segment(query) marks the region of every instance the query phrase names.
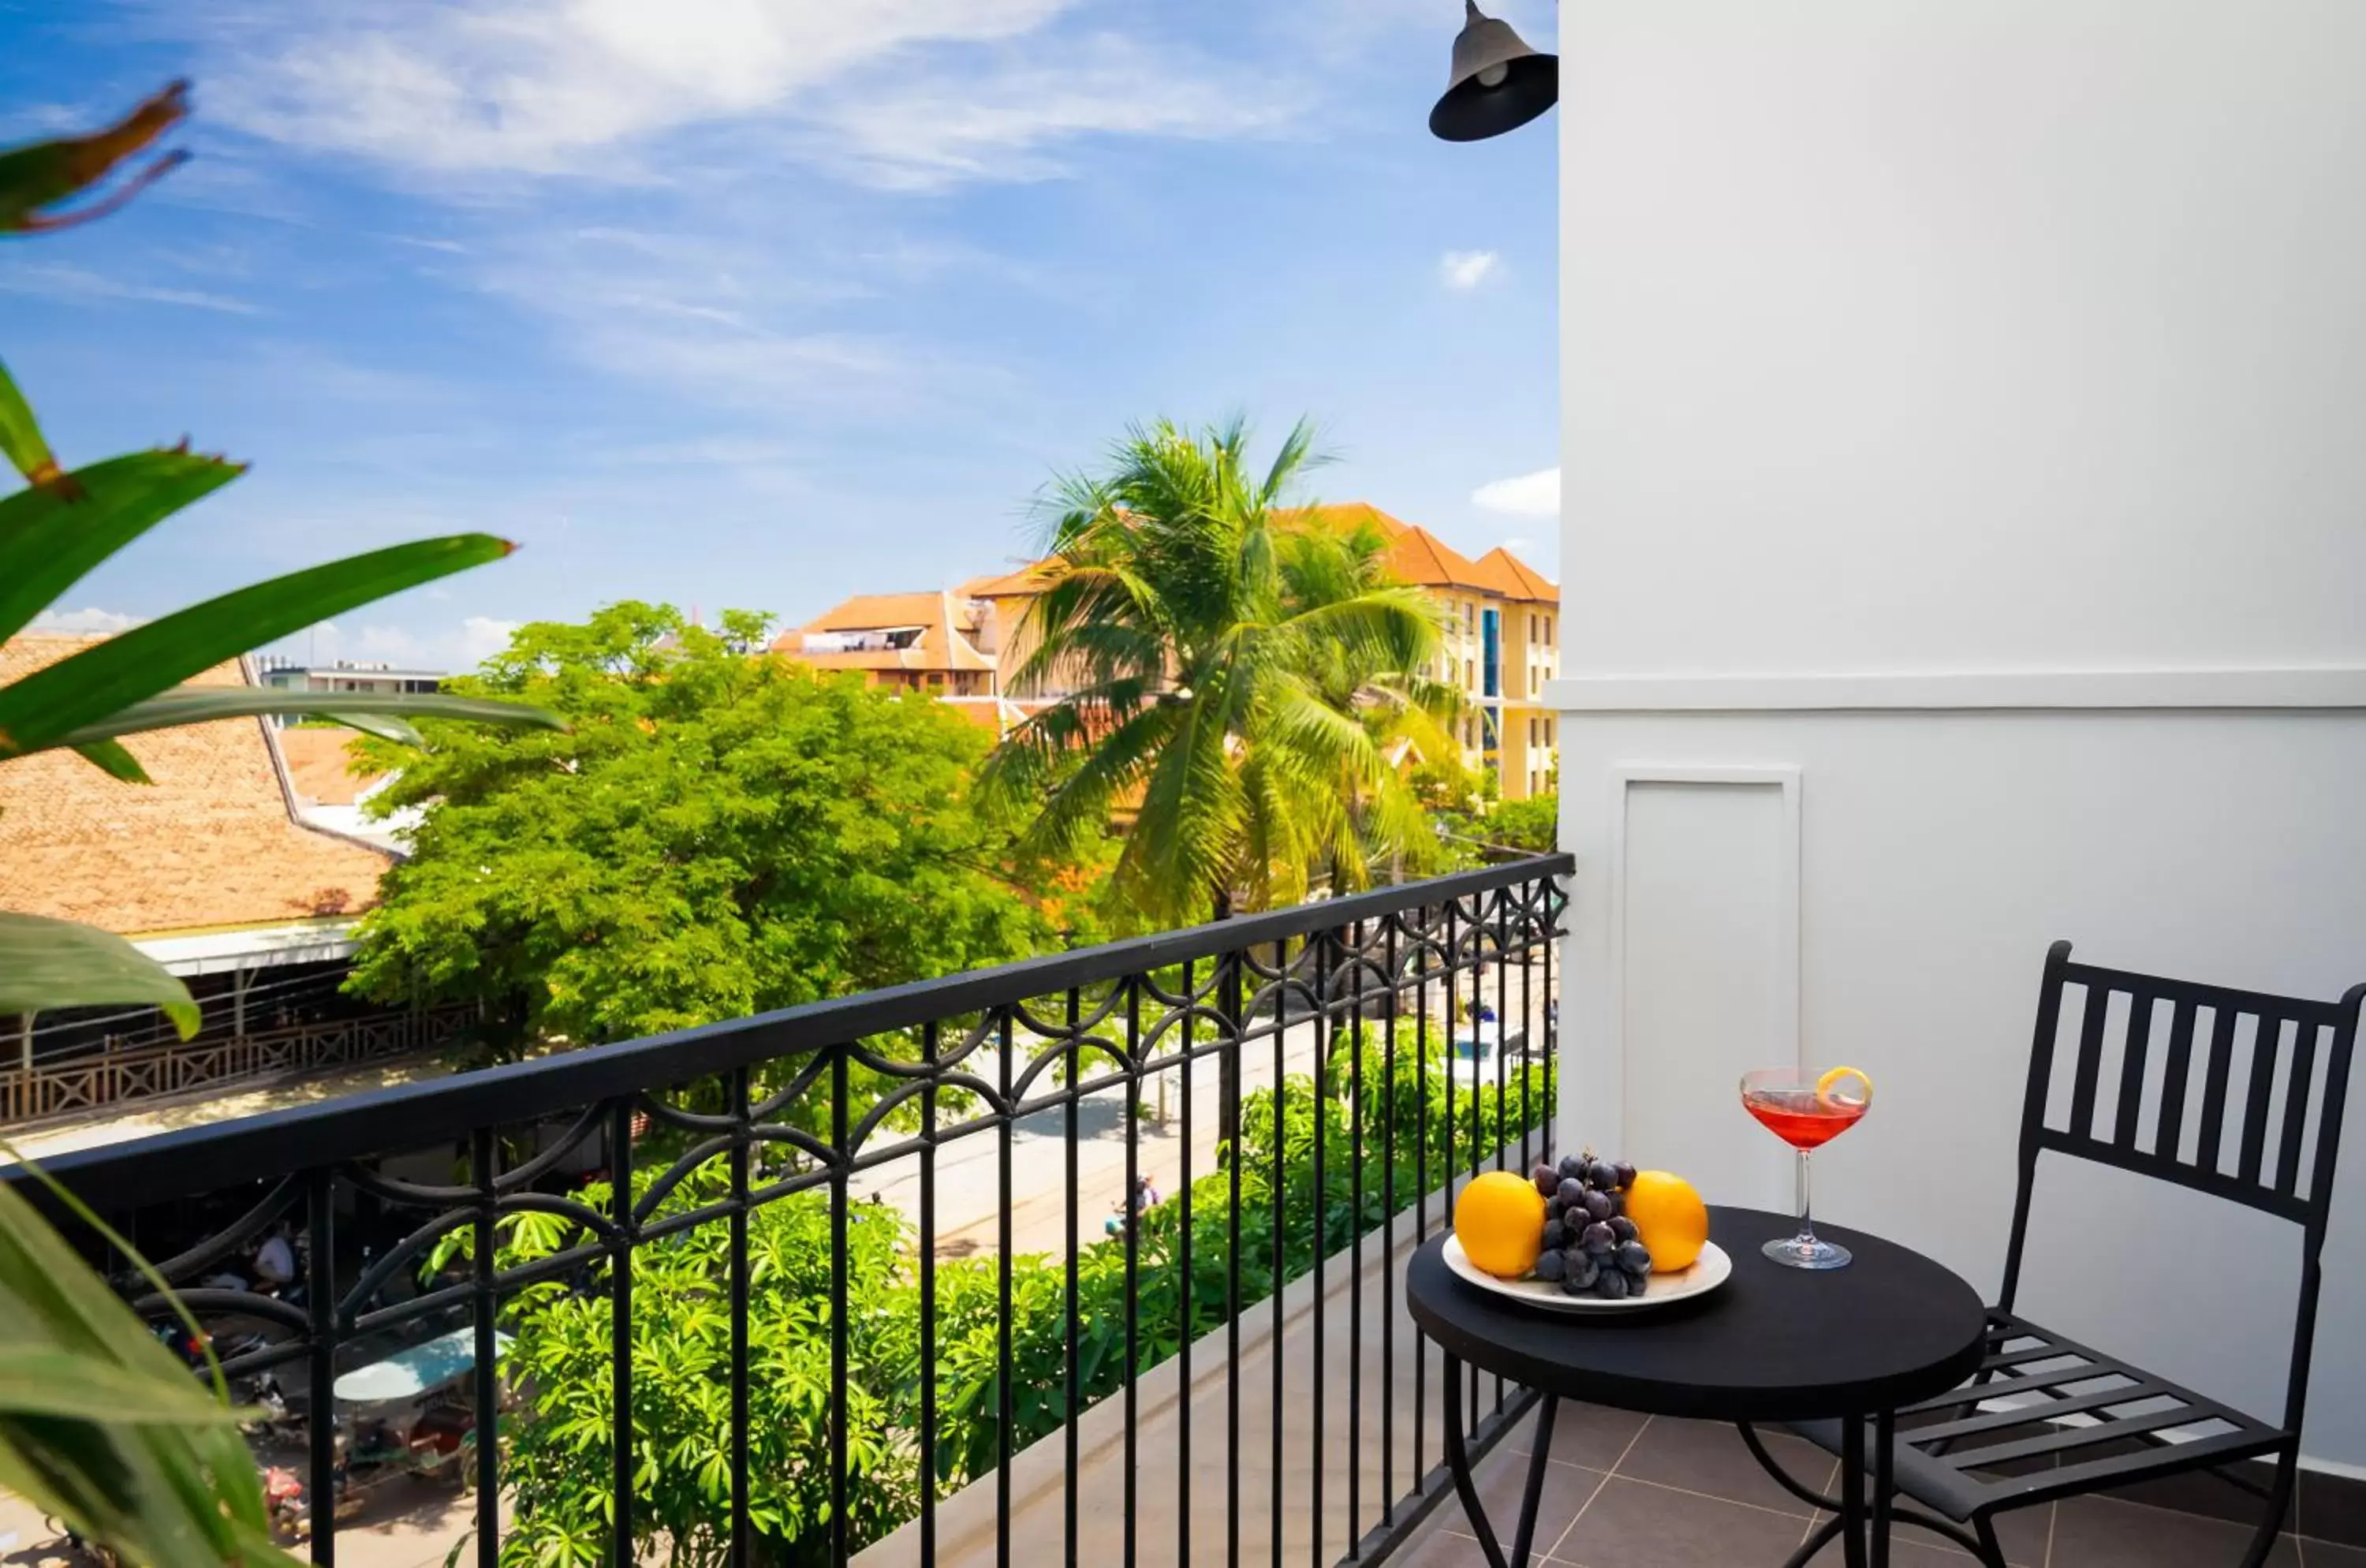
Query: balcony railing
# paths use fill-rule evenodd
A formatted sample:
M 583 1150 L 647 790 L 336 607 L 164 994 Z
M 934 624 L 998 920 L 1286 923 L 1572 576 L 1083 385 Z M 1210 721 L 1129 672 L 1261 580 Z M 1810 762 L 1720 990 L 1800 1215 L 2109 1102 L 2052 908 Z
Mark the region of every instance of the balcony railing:
M 456 1480 L 422 1544 L 481 1562 L 845 1563 L 868 1548 L 878 1562 L 1377 1561 L 1445 1497 L 1435 1369 L 1395 1299 L 1403 1251 L 1444 1223 L 1457 1182 L 1551 1146 L 1560 855 L 613 1044 L 63 1156 L 51 1168 L 131 1234 L 206 1322 L 241 1394 L 282 1413 L 254 1433 L 259 1461 L 289 1463 L 307 1478 L 312 1561 L 336 1562 L 340 1524 L 369 1525 L 373 1485 L 425 1472 Z M 277 1292 L 224 1275 L 287 1227 L 299 1227 L 300 1280 Z M 1525 1403 L 1472 1389 L 1478 1443 L 1492 1442 Z M 1136 1207 L 1145 1175 L 1163 1201 Z

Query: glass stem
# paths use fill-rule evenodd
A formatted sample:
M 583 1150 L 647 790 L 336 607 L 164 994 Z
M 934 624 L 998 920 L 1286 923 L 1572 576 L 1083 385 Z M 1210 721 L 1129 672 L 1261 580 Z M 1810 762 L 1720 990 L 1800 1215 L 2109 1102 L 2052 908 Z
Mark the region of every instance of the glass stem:
M 1817 1245 L 1811 1220 L 1809 1150 L 1801 1147 L 1797 1152 L 1797 1203 L 1799 1229 L 1795 1242 L 1804 1251 L 1813 1251 Z

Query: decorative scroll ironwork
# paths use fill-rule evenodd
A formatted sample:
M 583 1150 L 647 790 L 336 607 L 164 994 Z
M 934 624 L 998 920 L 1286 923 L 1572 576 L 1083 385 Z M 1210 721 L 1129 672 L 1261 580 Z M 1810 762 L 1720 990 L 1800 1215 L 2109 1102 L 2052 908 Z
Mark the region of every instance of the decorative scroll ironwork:
M 1077 1418 L 1103 1398 L 1123 1398 L 1124 1561 L 1133 1561 L 1137 1488 L 1193 1485 L 1188 1398 L 1173 1475 L 1151 1473 L 1136 1450 L 1135 1399 L 1155 1340 L 1189 1370 L 1211 1325 L 1198 1294 L 1219 1264 L 1230 1454 L 1240 1456 L 1242 1314 L 1269 1301 L 1273 1489 L 1261 1527 L 1234 1462 L 1222 1500 L 1178 1507 L 1178 1561 L 1218 1534 L 1312 1529 L 1316 1552 L 1366 1559 L 1402 1538 L 1438 1493 L 1417 1345 L 1411 1393 L 1398 1385 L 1394 1288 L 1386 1264 L 1369 1283 L 1360 1264 L 1373 1224 L 1421 1203 L 1417 1228 L 1443 1222 L 1436 1187 L 1549 1145 L 1557 999 L 1553 969 L 1567 857 L 1549 857 L 501 1069 L 57 1162 L 62 1176 L 104 1207 L 222 1190 L 252 1194 L 237 1218 L 183 1246 L 162 1270 L 210 1323 L 243 1325 L 226 1365 L 297 1404 L 312 1477 L 336 1470 L 331 1421 L 335 1376 L 436 1332 L 471 1331 L 473 1408 L 536 1419 L 498 1362 L 496 1332 L 544 1287 L 575 1302 L 608 1301 L 613 1347 L 633 1339 L 636 1271 L 692 1234 L 724 1237 L 714 1292 L 728 1307 L 730 1414 L 715 1544 L 733 1562 L 779 1561 L 787 1543 L 755 1522 L 750 1405 L 751 1221 L 802 1194 L 827 1207 L 830 1254 L 812 1308 L 829 1326 L 826 1503 L 795 1551 L 844 1562 L 896 1519 L 850 1513 L 851 1445 L 887 1441 L 928 1457 L 910 1529 L 930 1562 L 954 1481 L 993 1486 L 999 1561 L 1034 1560 L 1038 1550 L 1011 1539 L 1010 1457 L 1032 1438 L 1012 1393 L 1018 1232 L 1045 1204 L 1060 1229 L 1040 1250 L 1057 1273 L 1058 1419 L 1068 1461 L 1061 1528 L 1073 1562 L 1079 1539 Z M 851 1431 L 849 1240 L 861 1209 L 905 1180 L 918 1345 L 908 1428 Z M 945 1257 L 943 1163 L 991 1140 L 997 1370 L 986 1407 L 948 1408 L 936 1260 Z M 1345 1534 L 1321 1496 L 1288 1498 L 1280 1487 L 1284 1412 L 1297 1399 L 1359 1443 L 1378 1413 L 1379 1496 L 1351 1463 Z M 1376 1370 L 1350 1355 L 1346 1403 L 1335 1409 L 1324 1383 L 1329 1306 L 1314 1292 L 1313 1368 L 1285 1366 L 1282 1280 L 1352 1250 L 1348 1345 L 1381 1337 Z M 610 1352 L 611 1562 L 637 1558 L 634 1357 Z M 1080 1121 L 1109 1117 L 1123 1147 L 1121 1215 L 1080 1235 Z M 300 1287 L 276 1291 L 224 1277 L 276 1229 L 299 1223 L 310 1244 Z M 1181 1160 L 1173 1216 L 1146 1217 L 1134 1201 L 1153 1100 L 1180 1107 L 1161 1135 L 1161 1158 Z M 505 1562 L 501 1444 L 474 1446 L 476 1561 Z M 1087 1319 L 1079 1272 L 1122 1254 L 1122 1324 Z M 1136 1286 L 1179 1265 L 1181 1320 L 1144 1322 Z M 991 1419 L 993 1461 L 941 1480 L 944 1446 Z M 335 1560 L 335 1489 L 313 1486 L 313 1561 Z M 1058 1140 L 1058 1170 L 1020 1184 L 1014 1151 Z M 1280 1122 L 1286 1111 L 1324 1129 L 1301 1161 Z M 1244 1201 L 1271 1205 L 1248 1216 L 1271 1257 L 1244 1255 Z M 1410 1467 L 1399 1461 L 1399 1407 L 1411 1416 Z M 1244 1109 L 1270 1119 L 1270 1134 L 1244 1132 Z M 1497 1389 L 1497 1427 L 1520 1409 Z

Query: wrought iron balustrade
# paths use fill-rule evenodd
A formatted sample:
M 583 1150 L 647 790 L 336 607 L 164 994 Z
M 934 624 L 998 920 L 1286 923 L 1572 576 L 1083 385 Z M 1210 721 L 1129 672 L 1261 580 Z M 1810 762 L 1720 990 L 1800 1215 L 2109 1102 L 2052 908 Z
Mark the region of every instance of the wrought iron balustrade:
M 276 1392 L 288 1412 L 256 1445 L 284 1442 L 309 1479 L 312 1561 L 335 1562 L 342 1456 L 348 1499 L 363 1491 L 369 1406 L 338 1399 L 338 1380 L 436 1338 L 464 1370 L 437 1400 L 470 1414 L 456 1453 L 418 1451 L 475 1486 L 462 1560 L 515 1563 L 563 1536 L 607 1562 L 843 1563 L 870 1549 L 883 1561 L 1234 1562 L 1309 1552 L 1315 1563 L 1383 1557 L 1445 1494 L 1431 1367 L 1397 1303 L 1395 1257 L 1446 1220 L 1454 1182 L 1550 1148 L 1558 1000 L 1554 947 L 1569 858 L 1554 855 L 61 1156 L 51 1170 L 130 1232 L 207 1323 L 243 1393 Z M 300 1226 L 301 1278 L 285 1291 L 225 1277 L 283 1227 Z M 1479 1437 L 1489 1442 L 1526 1406 L 1498 1387 Z M 1137 1184 L 1155 1166 L 1177 1179 L 1148 1209 Z M 1085 1475 L 1115 1461 L 1114 1492 L 1086 1494 Z M 1141 1444 L 1156 1402 L 1157 1450 Z

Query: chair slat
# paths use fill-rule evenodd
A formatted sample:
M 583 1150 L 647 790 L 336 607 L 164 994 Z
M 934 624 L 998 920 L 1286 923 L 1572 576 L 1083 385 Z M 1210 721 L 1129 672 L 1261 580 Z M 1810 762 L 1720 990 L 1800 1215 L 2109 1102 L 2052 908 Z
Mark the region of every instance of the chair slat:
M 2148 1056 L 2151 1022 L 2156 998 L 2146 992 L 2130 992 L 2130 1009 L 2113 1123 L 2110 1142 L 2131 1152 L 2137 1149 L 2141 1099 Z
M 2155 1154 L 2173 1162 L 2180 1158 L 2196 1010 L 2194 1002 L 2181 998 L 2175 1003 L 2164 1071 L 2163 1092 L 2155 1141 Z
M 2065 1427 L 2053 1432 L 1988 1448 L 1958 1450 L 1948 1456 L 1950 1462 L 1962 1469 L 1978 1469 L 2104 1442 L 2147 1432 L 2199 1424 L 2211 1418 L 2225 1419 L 2217 1411 L 2203 1407 L 2182 1406 L 2177 1409 L 2127 1417 L 2088 1427 Z
M 2205 1066 L 2203 1116 L 2194 1165 L 2203 1171 L 2216 1172 L 2221 1168 L 2221 1151 L 2224 1140 L 2225 1106 L 2232 1065 L 2233 1040 L 2237 1010 L 2225 1005 L 2216 1009 L 2209 1055 Z
M 1976 1416 L 1901 1433 L 1901 1439 L 1919 1446 L 1928 1442 L 1946 1441 L 2041 1421 L 2057 1420 L 2061 1416 L 2138 1403 L 2146 1399 L 2180 1397 L 2172 1387 L 2137 1373 L 2136 1381 L 2124 1387 L 2066 1397 L 2041 1404 L 2022 1405 L 2007 1410 L 1984 1412 Z M 2198 1420 L 2212 1413 L 2201 1412 L 2191 1417 Z M 2180 1405 L 2191 1412 L 2193 1408 L 2180 1401 Z
M 2245 1184 L 2259 1183 L 2269 1113 L 2284 1020 L 2281 1014 L 2263 1011 L 2259 1015 L 2253 1044 L 2237 1178 Z
M 2279 1195 L 2288 1198 L 2297 1197 L 2306 1120 L 2321 1031 L 2318 1025 L 2305 1021 L 2296 1021 L 2293 1046 L 2293 1065 L 2287 1090 L 2279 1158 L 2272 1185 Z
M 2079 1459 L 2075 1451 L 2062 1455 L 2056 1470 L 2043 1473 L 2050 1492 L 2060 1494 L 2090 1492 L 2173 1471 L 2205 1467 L 2273 1451 L 2287 1439 L 2285 1434 L 2258 1426 L 2180 1442 L 2164 1441 L 2137 1450 Z M 2118 1436 L 2108 1427 L 2102 1428 L 2106 1435 Z
M 2090 1138 L 2110 991 L 2102 986 L 2089 986 L 2078 1043 L 2069 1131 L 2077 1137 Z

